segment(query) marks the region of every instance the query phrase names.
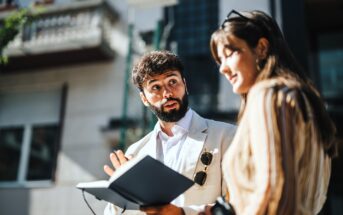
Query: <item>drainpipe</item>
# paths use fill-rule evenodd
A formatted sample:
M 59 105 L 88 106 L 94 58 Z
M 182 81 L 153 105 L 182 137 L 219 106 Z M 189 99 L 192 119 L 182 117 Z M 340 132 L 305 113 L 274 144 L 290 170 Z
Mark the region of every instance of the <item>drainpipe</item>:
M 119 149 L 124 150 L 126 145 L 126 140 L 127 120 L 127 115 L 128 101 L 129 83 L 129 79 L 131 70 L 132 58 L 132 54 L 133 34 L 133 21 L 129 20 L 128 31 L 128 52 L 126 58 L 126 67 L 124 81 L 124 91 L 122 107 L 122 113 L 121 120 L 122 124 L 120 130 L 120 139 L 119 143 L 117 147 Z M 130 17 L 130 12 L 133 13 L 133 11 L 129 11 L 129 15 Z

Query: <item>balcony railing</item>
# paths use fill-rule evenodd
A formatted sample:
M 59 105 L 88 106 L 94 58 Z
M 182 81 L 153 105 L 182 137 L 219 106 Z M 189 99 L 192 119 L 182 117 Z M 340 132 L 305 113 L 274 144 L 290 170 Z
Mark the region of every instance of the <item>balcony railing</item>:
M 110 3 L 106 1 L 81 1 L 66 5 L 55 5 L 47 6 L 33 21 L 26 25 L 13 41 L 9 45 L 3 52 L 10 57 L 10 64 L 6 67 L 9 69 L 20 69 L 25 63 L 25 68 L 39 66 L 54 66 L 66 62 L 76 62 L 112 58 L 114 55 L 114 51 L 111 45 L 111 33 L 118 18 L 118 14 Z

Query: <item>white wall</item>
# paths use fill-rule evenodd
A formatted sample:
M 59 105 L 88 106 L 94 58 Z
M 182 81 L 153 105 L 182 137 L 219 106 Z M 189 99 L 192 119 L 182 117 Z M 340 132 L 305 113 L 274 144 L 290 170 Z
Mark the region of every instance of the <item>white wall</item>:
M 128 23 L 128 21 L 129 21 L 134 24 L 135 28 L 139 31 L 145 31 L 154 30 L 156 26 L 157 21 L 163 19 L 163 10 L 161 7 L 157 6 L 153 6 L 145 8 L 146 7 L 139 7 L 129 6 L 127 2 L 128 1 L 118 0 L 112 0 L 113 5 L 117 8 L 120 14 L 121 18 L 124 23 Z
M 0 84 L 0 92 L 23 91 L 29 91 L 49 88 L 63 85 L 64 83 L 68 84 L 65 119 L 61 147 L 57 165 L 56 184 L 47 189 L 32 189 L 29 193 L 28 201 L 30 201 L 28 214 L 40 215 L 41 214 L 87 214 L 89 211 L 82 199 L 81 192 L 74 187 L 77 183 L 83 181 L 88 181 L 107 178 L 102 169 L 103 165 L 108 163 L 109 148 L 105 143 L 99 128 L 107 125 L 108 121 L 111 117 L 120 117 L 122 108 L 124 71 L 125 67 L 125 60 L 124 56 L 116 56 L 115 61 L 107 63 L 92 63 L 58 68 L 41 71 L 28 71 L 20 73 L 1 75 Z M 131 90 L 128 114 L 138 116 L 141 112 L 141 104 L 137 92 Z M 104 207 L 104 203 L 96 201 L 93 197 L 89 196 L 89 200 L 100 214 Z M 5 197 L 0 194 L 2 200 Z
M 81 192 L 74 187 L 78 182 L 107 179 L 102 169 L 104 164 L 109 164 L 109 155 L 110 149 L 104 140 L 100 128 L 106 126 L 111 117 L 119 118 L 122 113 L 122 104 L 124 92 L 124 77 L 126 68 L 125 64 L 128 44 L 127 33 L 127 8 L 126 1 L 114 0 L 114 5 L 121 15 L 120 20 L 113 32 L 113 46 L 116 50 L 116 55 L 113 61 L 107 62 L 77 64 L 72 66 L 64 66 L 48 69 L 0 74 L 0 92 L 12 93 L 10 92 L 42 91 L 53 88 L 61 88 L 65 82 L 68 86 L 63 132 L 60 151 L 57 164 L 56 181 L 52 186 L 44 188 L 39 187 L 32 189 L 2 189 L 0 193 L 0 200 L 1 215 L 19 214 L 24 215 L 64 215 L 69 214 L 78 215 L 91 214 L 83 200 Z M 128 115 L 134 117 L 140 117 L 142 113 L 142 106 L 139 95 L 132 85 L 130 85 Z M 156 17 L 145 18 L 147 14 L 137 15 L 138 25 L 143 29 L 154 28 Z M 102 214 L 105 204 L 86 194 L 90 203 L 95 210 L 97 214 Z M 60 4 L 71 2 L 66 0 L 56 0 Z M 148 11 L 148 13 L 159 15 L 155 12 Z
M 64 125 L 60 151 L 57 164 L 56 183 L 46 188 L 22 189 L 2 189 L 0 193 L 0 200 L 1 215 L 19 214 L 24 215 L 60 215 L 69 214 L 78 215 L 91 214 L 83 200 L 81 192 L 74 187 L 79 182 L 103 179 L 109 178 L 102 171 L 103 164 L 109 164 L 109 157 L 110 148 L 105 142 L 100 129 L 108 124 L 109 119 L 113 117 L 120 117 L 122 113 L 122 107 L 126 56 L 128 44 L 127 33 L 127 8 L 126 1 L 114 0 L 112 2 L 121 15 L 120 20 L 113 32 L 113 46 L 116 50 L 115 60 L 108 62 L 86 63 L 69 66 L 62 66 L 55 68 L 3 74 L 0 74 L 0 92 L 31 91 L 39 91 L 51 88 L 58 88 L 67 83 L 68 87 Z M 142 105 L 137 91 L 130 84 L 128 115 L 134 117 L 140 117 L 142 112 Z M 97 214 L 102 214 L 105 204 L 86 194 L 90 203 Z M 144 28 L 150 28 L 155 25 L 154 17 L 138 19 L 140 23 L 136 25 Z M 57 4 L 71 2 L 66 0 L 57 0 Z M 143 14 L 136 17 L 147 16 Z M 159 14 L 150 11 L 151 14 Z M 18 208 L 17 204 L 23 206 Z

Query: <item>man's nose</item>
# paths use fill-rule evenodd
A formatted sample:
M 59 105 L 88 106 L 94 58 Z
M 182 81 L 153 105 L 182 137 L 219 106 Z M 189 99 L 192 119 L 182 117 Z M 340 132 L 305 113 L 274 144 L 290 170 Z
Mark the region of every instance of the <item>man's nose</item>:
M 165 98 L 169 98 L 172 97 L 173 93 L 172 95 L 172 90 L 168 87 L 164 87 L 163 97 Z

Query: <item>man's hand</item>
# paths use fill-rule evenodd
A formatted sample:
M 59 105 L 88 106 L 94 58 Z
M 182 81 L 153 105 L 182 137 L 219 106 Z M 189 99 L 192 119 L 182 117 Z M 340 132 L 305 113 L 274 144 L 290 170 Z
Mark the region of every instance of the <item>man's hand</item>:
M 208 205 L 206 206 L 204 211 L 199 213 L 198 215 L 211 215 L 212 214 L 211 211 L 212 205 Z
M 110 154 L 110 159 L 112 164 L 114 168 L 113 170 L 110 166 L 106 165 L 104 165 L 104 171 L 107 175 L 112 176 L 112 175 L 115 171 L 115 169 L 119 169 L 118 168 L 129 160 L 132 159 L 132 156 L 125 157 L 124 153 L 120 150 L 118 150 L 111 153 Z
M 183 215 L 185 214 L 182 208 L 176 206 L 172 204 L 165 204 L 167 205 L 159 206 L 145 207 L 141 207 L 140 210 L 144 212 L 148 215 Z

